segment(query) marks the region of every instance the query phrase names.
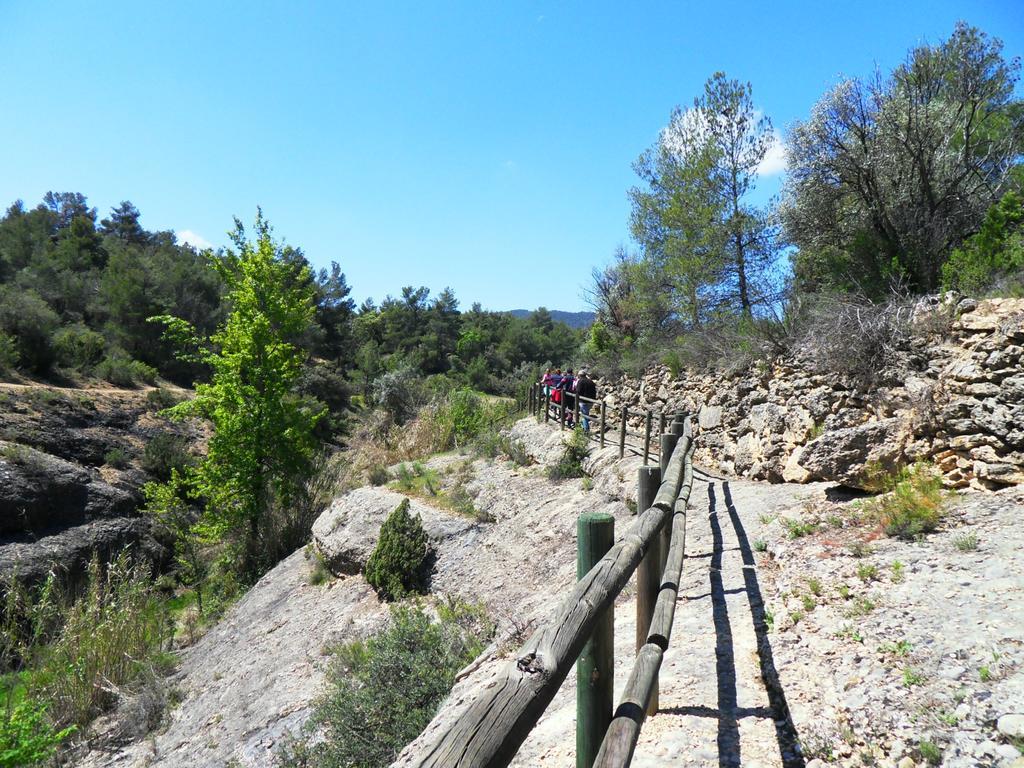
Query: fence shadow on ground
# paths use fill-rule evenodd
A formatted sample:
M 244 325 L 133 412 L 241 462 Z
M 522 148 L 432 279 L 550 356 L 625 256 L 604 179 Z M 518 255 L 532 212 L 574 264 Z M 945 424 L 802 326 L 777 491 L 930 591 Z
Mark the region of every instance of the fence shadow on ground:
M 713 550 L 708 569 L 716 640 L 717 710 L 700 707 L 674 709 L 676 713 L 719 718 L 717 743 L 720 768 L 733 768 L 742 765 L 738 720 L 745 717 L 770 718 L 773 722 L 783 768 L 803 768 L 805 762 L 799 747 L 799 740 L 774 661 L 765 615 L 764 604 L 757 577 L 755 558 L 744 528 L 733 502 L 729 483 L 723 480 L 721 487 L 725 510 L 735 533 L 742 559 L 744 588 L 726 590 L 723 583 L 722 556 L 726 551 L 714 483 L 708 482 L 709 518 L 713 539 Z M 756 638 L 761 677 L 769 700 L 769 707 L 739 708 L 737 700 L 735 659 L 726 595 L 746 592 Z

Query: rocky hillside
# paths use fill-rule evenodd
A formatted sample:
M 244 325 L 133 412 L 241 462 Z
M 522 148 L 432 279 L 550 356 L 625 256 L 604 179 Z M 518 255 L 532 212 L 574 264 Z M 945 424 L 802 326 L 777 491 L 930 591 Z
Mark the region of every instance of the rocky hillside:
M 599 382 L 600 391 L 613 407 L 686 409 L 699 415 L 701 436 L 695 459 L 728 474 L 774 482 L 827 480 L 868 489 L 878 470 L 890 469 L 898 463 L 925 460 L 938 464 L 949 487 L 992 490 L 1024 482 L 1024 299 L 992 299 L 979 302 L 964 300 L 954 307 L 922 304 L 916 310 L 919 315 L 951 313 L 955 316 L 948 333 L 922 334 L 912 340 L 911 363 L 906 369 L 879 372 L 883 386 L 867 386 L 850 377 L 823 370 L 799 355 L 765 366 L 757 364 L 727 373 L 696 373 L 684 371 L 674 377 L 667 368 L 657 367 L 640 377 Z
M 965 489 L 950 497 L 943 530 L 916 544 L 886 539 L 865 519 L 859 502 L 829 483 L 781 484 L 721 479 L 699 471 L 688 526 L 688 549 L 673 640 L 661 674 L 663 711 L 646 723 L 634 765 L 654 767 L 685 759 L 694 765 L 776 766 L 795 763 L 797 742 L 808 765 L 925 766 L 933 746 L 949 766 L 1014 766 L 1024 706 L 1024 540 L 1017 523 L 1024 511 L 1024 497 L 1013 488 L 989 494 Z M 338 576 L 321 585 L 310 584 L 314 561 L 309 552 L 298 551 L 263 578 L 213 630 L 183 651 L 179 672 L 168 682 L 176 702 L 157 730 L 134 742 L 124 713 L 105 720 L 98 729 L 126 743 L 81 757 L 83 766 L 270 766 L 276 749 L 307 719 L 324 678 L 326 649 L 338 642 L 374 633 L 386 620 L 386 611 L 358 573 L 375 542 L 381 522 L 404 496 L 393 489 L 363 487 L 337 498 L 316 523 L 314 545 Z M 539 463 L 522 469 L 507 461 L 443 455 L 430 461 L 446 488 L 464 484 L 481 514 L 473 520 L 412 498 L 412 511 L 421 515 L 438 551 L 431 591 L 483 603 L 499 626 L 497 640 L 462 675 L 434 722 L 397 762 L 404 766 L 485 686 L 575 578 L 575 519 L 581 509 L 609 511 L 621 536 L 630 522 L 638 458 L 618 459 L 616 449 L 595 450 L 586 465 L 594 478 L 551 483 L 543 471 L 561 453 L 562 433 L 526 418 L 512 430 Z M 575 678 L 571 675 L 514 762 L 518 766 L 573 766 Z M 616 691 L 620 693 L 631 663 L 635 609 L 631 584 L 618 600 L 616 618 Z
M 74 577 L 96 550 L 102 557 L 134 544 L 157 564 L 167 556 L 164 548 L 152 535 L 148 521 L 137 514 L 142 501 L 141 486 L 153 477 L 141 468 L 148 444 L 159 436 L 178 434 L 191 445 L 201 437 L 156 415 L 176 394 L 170 390 L 122 390 L 105 387 L 76 389 L 37 385 L 0 384 L 0 578 L 13 576 L 27 583 L 39 582 L 52 569 Z

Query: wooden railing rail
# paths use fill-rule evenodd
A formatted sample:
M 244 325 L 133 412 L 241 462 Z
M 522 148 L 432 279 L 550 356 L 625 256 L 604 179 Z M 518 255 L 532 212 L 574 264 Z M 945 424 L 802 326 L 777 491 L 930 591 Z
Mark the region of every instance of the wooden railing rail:
M 649 711 L 648 705 L 657 687 L 658 672 L 671 635 L 685 550 L 686 511 L 693 484 L 692 456 L 694 445 L 691 435 L 684 433 L 677 450 L 682 449 L 685 453 L 682 487 L 674 505 L 670 531 L 671 537 L 652 618 L 648 629 L 646 642 L 640 647 L 620 701 L 593 765 L 597 768 L 626 768 L 630 765 L 644 719 Z
M 613 408 L 604 400 L 579 396 L 574 393 L 563 393 L 563 403 L 555 404 L 539 384 L 535 383 L 531 387 L 528 399 L 529 412 L 546 422 L 553 418 L 559 422 L 560 429 L 564 429 L 571 424 L 577 427 L 585 417 L 592 427 L 587 434 L 588 439 L 598 443 L 603 449 L 608 434 L 619 449 L 620 458 L 628 451 L 643 458 L 645 464 L 651 456 L 657 456 L 660 443 L 660 436 L 666 433 L 671 412 L 666 409 L 660 410 L 631 408 L 623 406 Z M 643 431 L 630 429 L 628 422 L 632 419 L 640 420 Z M 579 407 L 581 402 L 589 403 L 591 407 L 589 416 L 585 416 Z M 567 400 L 573 401 L 571 406 L 567 405 Z
M 646 555 L 661 548 L 662 530 L 670 520 L 674 526 L 676 503 L 686 478 L 693 475 L 685 466 L 689 461 L 691 440 L 687 437 L 679 440 L 667 461 L 657 492 L 650 506 L 639 513 L 623 537 L 582 577 L 549 618 L 523 645 L 494 681 L 481 691 L 454 723 L 440 734 L 406 765 L 437 768 L 495 768 L 507 766 L 555 695 L 600 621 Z M 666 626 L 663 616 L 669 607 L 663 607 L 660 592 L 650 629 L 664 632 L 671 627 L 671 613 Z

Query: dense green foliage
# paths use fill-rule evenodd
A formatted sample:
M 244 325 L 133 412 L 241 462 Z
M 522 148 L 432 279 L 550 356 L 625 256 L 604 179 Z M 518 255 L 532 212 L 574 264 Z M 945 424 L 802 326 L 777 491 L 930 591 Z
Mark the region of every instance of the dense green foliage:
M 250 244 L 240 223 L 233 235 L 238 252 L 229 250 L 215 260 L 230 310 L 224 324 L 208 339 L 199 336 L 195 328 L 184 319 L 165 316 L 153 319 L 163 322 L 182 353 L 213 371 L 209 382 L 197 382 L 194 397 L 166 411 L 174 418 L 201 417 L 214 427 L 203 460 L 172 474 L 172 482 L 180 485 L 188 496 L 202 501 L 203 511 L 193 530 L 208 542 L 227 541 L 241 578 L 252 581 L 275 563 L 282 544 L 293 548 L 302 542 L 277 542 L 281 531 L 266 529 L 271 508 L 290 509 L 309 475 L 318 445 L 313 431 L 323 412 L 320 406 L 297 397 L 295 390 L 307 354 L 295 343 L 313 328 L 315 294 L 307 268 L 288 263 L 272 240 L 269 225 L 259 216 L 256 222 L 256 241 Z
M 450 690 L 457 673 L 482 651 L 494 628 L 480 608 L 455 604 L 439 606 L 437 621 L 420 607 L 396 605 L 392 610 L 391 626 L 370 640 L 352 642 L 335 649 L 326 694 L 320 699 L 307 729 L 307 736 L 319 735 L 308 743 L 295 743 L 285 750 L 280 763 L 288 768 L 383 768 L 391 764 L 403 747 L 418 736 Z
M 151 377 L 153 368 L 166 376 L 187 382 L 197 370 L 175 360 L 171 346 L 161 342 L 159 329 L 145 323 L 149 316 L 168 312 L 187 319 L 203 331 L 212 330 L 219 318 L 221 285 L 194 248 L 177 244 L 172 232 L 146 232 L 139 224 L 139 211 L 126 201 L 113 210 L 109 219 L 98 222 L 96 210 L 88 206 L 85 196 L 75 193 L 48 193 L 40 205 L 28 211 L 20 201 L 11 206 L 0 220 L 0 330 L 15 340 L 21 370 L 36 374 L 48 374 L 55 364 L 65 369 L 114 376 L 120 385 Z M 133 366 L 135 360 L 149 368 Z
M 414 593 L 425 593 L 429 584 L 431 552 L 427 535 L 418 515 L 414 516 L 409 512 L 410 502 L 405 497 L 395 510 L 390 513 L 381 527 L 378 541 L 365 566 L 365 576 L 369 584 L 386 600 L 395 600 Z
M 964 241 L 963 245 L 952 252 L 942 271 L 944 287 L 956 289 L 965 293 L 977 295 L 993 288 L 1001 281 L 1011 282 L 1016 281 L 1016 285 L 1003 285 L 1004 289 L 1020 291 L 1024 280 L 1024 201 L 1020 194 L 1011 190 L 1005 194 L 999 202 L 989 209 L 979 231 Z
M 0 715 L 0 768 L 21 768 L 42 764 L 54 755 L 59 745 L 76 730 L 73 726 L 58 730 L 48 721 L 45 705 L 23 701 L 15 705 L 9 705 Z
M 173 232 L 149 232 L 142 228 L 138 209 L 124 201 L 100 221 L 83 194 L 51 192 L 32 210 L 19 201 L 10 206 L 0 220 L 0 375 L 23 373 L 46 376 L 57 370 L 106 378 L 122 387 L 151 382 L 158 375 L 186 385 L 211 374 L 203 359 L 184 358 L 149 317 L 172 316 L 188 322 L 201 337 L 212 334 L 228 311 L 223 254 L 199 253 L 191 246 L 178 243 Z M 381 375 L 407 367 L 415 376 L 444 375 L 481 391 L 511 393 L 522 376 L 521 366 L 568 360 L 579 344 L 580 335 L 542 308 L 528 317 L 485 311 L 477 305 L 462 313 L 450 288 L 432 298 L 427 288 L 404 287 L 397 298 L 388 296 L 378 305 L 369 299 L 357 310 L 344 274 L 336 262 L 328 269 L 312 270 L 302 250 L 282 245 L 276 257 L 292 270 L 291 278 L 313 293 L 313 322 L 292 341 L 321 364 L 306 370 L 301 388 L 339 413 L 348 405 L 349 379 L 368 396 Z M 320 427 L 333 437 L 343 425 L 324 419 Z

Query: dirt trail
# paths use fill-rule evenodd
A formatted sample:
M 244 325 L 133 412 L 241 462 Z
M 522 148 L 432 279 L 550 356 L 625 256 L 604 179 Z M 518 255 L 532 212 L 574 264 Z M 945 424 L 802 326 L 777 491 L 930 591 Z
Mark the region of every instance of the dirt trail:
M 739 481 L 719 481 L 698 471 L 687 522 L 687 551 L 671 642 L 660 673 L 660 712 L 645 722 L 632 765 L 638 768 L 669 765 L 768 766 L 804 766 L 795 744 L 797 738 L 773 661 L 770 637 L 766 627 L 759 575 L 748 529 L 759 529 L 758 512 L 772 505 L 790 505 L 821 493 L 819 486 L 777 486 Z M 513 765 L 574 766 L 572 733 L 575 726 L 575 675 L 571 674 L 542 720 L 521 749 Z M 630 586 L 616 604 L 616 696 L 622 692 L 632 665 L 635 630 L 635 597 Z

